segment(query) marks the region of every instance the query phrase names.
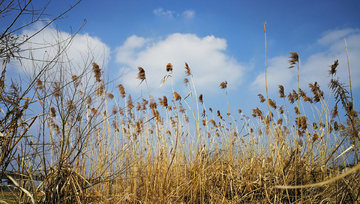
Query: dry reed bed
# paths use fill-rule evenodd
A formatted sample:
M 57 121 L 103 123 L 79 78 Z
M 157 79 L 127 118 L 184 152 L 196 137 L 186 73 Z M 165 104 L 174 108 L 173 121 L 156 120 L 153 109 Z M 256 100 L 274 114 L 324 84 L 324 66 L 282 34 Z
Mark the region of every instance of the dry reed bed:
M 267 102 L 269 109 L 267 113 L 255 107 L 251 117 L 245 116 L 240 109 L 234 115 L 229 112 L 223 117 L 220 112 L 205 107 L 206 102 L 201 93 L 197 95 L 190 67 L 185 63 L 185 84 L 189 89 L 190 95 L 182 96 L 173 89 L 171 100 L 164 96 L 155 101 L 148 90 L 148 98 L 134 101 L 121 84 L 117 86 L 118 90 L 111 93 L 107 91 L 108 84 L 102 78 L 103 70 L 95 63 L 91 64 L 95 84 L 87 88 L 81 79 L 86 73 L 80 76 L 73 75 L 62 81 L 52 81 L 44 77 L 34 78 L 33 97 L 27 99 L 22 95 L 20 87 L 13 83 L 11 89 L 1 93 L 2 104 L 10 104 L 6 117 L 2 119 L 4 132 L 1 156 L 2 169 L 15 168 L 23 175 L 18 179 L 10 178 L 17 189 L 14 193 L 20 202 L 73 203 L 244 203 L 252 202 L 281 203 L 303 202 L 310 203 L 328 202 L 333 203 L 359 202 L 360 192 L 358 188 L 360 180 L 358 171 L 324 185 L 296 189 L 292 188 L 282 189 L 278 186 L 296 186 L 316 183 L 328 180 L 340 174 L 340 168 L 348 164 L 347 156 L 352 152 L 354 164 L 358 168 L 359 138 L 358 134 L 359 120 L 358 115 L 353 106 L 350 94 L 341 83 L 333 78 L 339 61 L 335 61 L 330 70 L 331 79 L 329 86 L 335 100 L 335 107 L 329 109 L 329 102 L 316 82 L 309 84 L 311 97 L 300 87 L 286 95 L 283 86 L 279 85 L 279 96 L 283 102 L 282 106 L 277 105 L 276 101 L 259 94 L 260 103 Z M 32 123 L 22 130 L 16 121 L 25 120 L 24 114 L 30 105 L 38 102 L 43 113 L 30 117 L 27 121 L 40 120 L 40 129 L 43 133 L 38 136 L 29 134 L 28 130 Z M 173 88 L 172 75 L 173 66 L 169 63 L 162 83 L 171 83 Z M 147 86 L 145 70 L 139 66 L 138 78 L 143 86 Z M 299 66 L 297 53 L 292 52 L 289 60 L 291 68 Z M 36 181 L 30 177 L 40 170 L 44 177 L 43 181 Z M 306 106 L 314 111 L 310 114 L 316 115 L 312 121 L 305 113 Z M 219 87 L 224 90 L 228 101 L 227 82 L 222 82 Z M 341 107 L 346 116 L 346 122 L 341 122 L 339 114 Z M 5 64 L 3 75 L 7 69 Z

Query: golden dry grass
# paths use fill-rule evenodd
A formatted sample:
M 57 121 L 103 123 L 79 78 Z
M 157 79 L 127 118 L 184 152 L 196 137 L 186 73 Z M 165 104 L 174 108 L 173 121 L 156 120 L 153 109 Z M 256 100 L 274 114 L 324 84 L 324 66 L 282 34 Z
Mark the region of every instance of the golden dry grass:
M 102 77 L 102 70 L 98 64 L 91 63 L 95 84 L 86 87 L 81 80 L 84 75 L 70 75 L 67 79 L 55 81 L 40 76 L 34 79 L 33 96 L 25 99 L 19 86 L 11 83 L 11 89 L 1 88 L 1 103 L 7 107 L 5 116 L 1 118 L 4 135 L 1 136 L 1 166 L 2 170 L 16 169 L 20 174 L 17 178 L 1 173 L 14 182 L 17 202 L 52 203 L 327 203 L 360 203 L 359 150 L 359 118 L 346 87 L 332 77 L 329 83 L 331 97 L 335 100 L 335 107 L 330 111 L 329 103 L 317 82 L 309 84 L 310 97 L 303 89 L 293 90 L 286 95 L 284 86 L 279 85 L 279 97 L 282 103 L 259 94 L 260 102 L 268 102 L 268 112 L 254 107 L 252 117 L 245 116 L 241 110 L 232 114 L 227 102 L 227 119 L 218 111 L 206 107 L 206 98 L 201 94 L 197 94 L 189 65 L 185 63 L 185 84 L 190 90 L 190 95 L 182 96 L 173 89 L 173 95 L 154 99 L 148 90 L 148 98 L 133 100 L 130 94 L 126 94 L 126 87 L 120 84 L 117 91 L 109 92 L 108 85 Z M 41 112 L 30 118 L 25 117 L 29 106 L 41 106 Z M 35 120 L 39 121 L 39 135 L 30 135 L 28 130 Z M 174 67 L 169 63 L 164 67 L 166 72 L 163 83 L 172 76 Z M 357 168 L 345 176 L 339 176 L 350 161 Z M 139 72 L 137 78 L 147 86 L 145 69 L 138 66 Z M 298 65 L 299 55 L 291 51 L 290 66 Z M 225 96 L 228 102 L 227 81 L 220 83 L 219 88 L 225 90 Z M 330 76 L 336 75 L 337 59 L 329 70 Z M 36 172 L 41 172 L 42 181 L 35 181 Z M 313 117 L 307 116 L 305 109 L 312 110 Z M 6 194 L 0 198 L 6 202 L 11 202 Z M 346 121 L 340 118 L 339 111 L 345 114 Z M 27 120 L 26 125 L 17 122 Z M 0 84 L 5 87 L 3 77 Z M 347 158 L 350 152 L 353 158 Z M 3 73 L 7 72 L 4 64 Z M 318 183 L 322 185 L 309 185 Z

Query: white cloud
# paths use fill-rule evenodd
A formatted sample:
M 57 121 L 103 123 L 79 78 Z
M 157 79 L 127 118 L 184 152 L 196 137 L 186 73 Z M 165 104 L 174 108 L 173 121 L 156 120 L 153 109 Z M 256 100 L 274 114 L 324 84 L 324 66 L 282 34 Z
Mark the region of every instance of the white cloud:
M 165 16 L 169 18 L 173 18 L 174 16 L 178 17 L 182 17 L 186 19 L 190 19 L 194 17 L 195 15 L 195 11 L 193 10 L 185 10 L 180 16 L 180 14 L 175 12 L 175 11 L 166 10 L 166 12 L 162 7 L 153 10 L 153 11 L 155 15 L 161 16 Z
M 29 59 L 23 59 L 20 67 L 30 75 L 35 76 L 37 72 L 58 54 L 59 50 L 66 48 L 63 54 L 59 57 L 57 61 L 50 64 L 55 67 L 51 72 L 53 76 L 57 77 L 58 71 L 60 68 L 69 75 L 80 75 L 85 69 L 89 74 L 88 79 L 92 78 L 93 73 L 91 71 L 92 63 L 95 62 L 102 68 L 106 67 L 110 59 L 110 48 L 99 39 L 100 38 L 89 36 L 87 33 L 83 34 L 77 34 L 72 41 L 70 40 L 71 34 L 63 31 L 57 31 L 51 28 L 45 28 L 44 30 L 36 35 L 27 43 L 22 46 L 22 49 L 26 49 L 26 51 L 22 52 L 22 56 Z M 32 35 L 44 25 L 40 23 L 28 30 L 24 30 L 22 34 Z
M 193 18 L 195 15 L 195 11 L 191 10 L 188 10 L 184 11 L 182 15 L 185 17 L 183 18 L 189 19 Z
M 123 80 L 124 85 L 129 88 L 134 90 L 138 85 L 140 81 L 136 79 L 139 65 L 145 69 L 148 83 L 151 93 L 163 90 L 171 85 L 170 79 L 159 89 L 161 80 L 166 73 L 165 68 L 168 63 L 172 63 L 174 67 L 173 79 L 175 84 L 179 84 L 183 85 L 184 72 L 185 61 L 189 64 L 195 83 L 197 91 L 209 92 L 215 90 L 219 90 L 218 85 L 223 81 L 227 80 L 229 84 L 229 88 L 235 87 L 241 83 L 243 74 L 244 67 L 234 59 L 228 56 L 223 53 L 227 46 L 225 39 L 208 36 L 201 38 L 193 34 L 185 34 L 175 33 L 168 36 L 164 39 L 146 39 L 135 35 L 128 38 L 123 45 L 117 48 L 116 61 L 129 69 L 127 74 Z
M 359 33 L 360 29 L 356 29 L 348 28 L 349 29 L 337 30 L 333 30 L 325 31 L 322 38 L 321 38 L 316 41 L 320 44 L 327 44 L 332 43 L 335 41 L 340 40 L 338 39 L 343 39 L 344 36 L 348 36 L 350 34 Z
M 335 60 L 339 60 L 339 65 L 337 68 L 337 73 L 335 77 L 339 77 L 339 79 L 342 83 L 349 84 L 349 79 L 345 44 L 342 31 L 340 30 L 335 30 L 331 31 L 327 31 L 322 38 L 317 41 L 318 45 L 326 45 L 325 51 L 312 54 L 306 59 L 302 59 L 300 54 L 300 88 L 308 89 L 308 84 L 317 81 L 324 91 L 328 90 L 327 87 L 330 80 L 328 72 L 330 68 L 329 66 L 334 63 Z M 296 68 L 290 69 L 290 70 L 286 68 L 290 66 L 288 62 L 290 54 L 277 57 L 268 60 L 268 87 L 270 92 L 274 93 L 278 91 L 278 85 L 283 84 L 288 93 L 292 89 L 297 89 L 297 72 Z M 353 88 L 357 88 L 360 87 L 360 80 L 353 80 L 360 78 L 360 68 L 357 66 L 360 62 L 360 38 L 360 29 L 345 29 L 344 31 L 348 47 L 348 52 L 350 64 L 352 83 Z M 261 72 L 251 84 L 251 88 L 258 90 L 264 90 L 265 86 L 264 77 L 264 72 Z
M 274 90 L 278 90 L 278 85 L 282 85 L 285 87 L 289 87 L 295 79 L 297 73 L 295 69 L 287 69 L 289 66 L 288 61 L 288 57 L 286 56 L 278 56 L 267 60 L 269 61 L 268 62 L 267 71 L 267 81 L 268 89 L 274 91 Z M 251 86 L 254 90 L 261 91 L 265 90 L 265 72 L 261 72 L 252 83 Z
M 170 10 L 164 11 L 163 8 L 159 8 L 154 10 L 154 14 L 161 16 L 163 15 L 164 16 L 168 16 L 166 17 L 172 18 L 174 13 L 173 11 L 168 11 Z

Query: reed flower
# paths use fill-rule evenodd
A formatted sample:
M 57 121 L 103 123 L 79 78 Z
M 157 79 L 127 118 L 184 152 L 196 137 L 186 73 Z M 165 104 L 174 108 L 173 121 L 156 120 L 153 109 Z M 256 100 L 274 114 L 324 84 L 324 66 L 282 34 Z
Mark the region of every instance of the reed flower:
M 272 108 L 276 109 L 277 107 L 275 101 L 274 101 L 270 99 L 268 99 L 269 104 Z
M 106 85 L 102 84 L 96 89 L 96 94 L 99 96 L 103 95 L 103 94 L 105 90 L 105 86 Z
M 189 85 L 189 80 L 186 78 L 185 77 L 183 81 L 186 87 L 187 86 Z
M 61 96 L 61 92 L 59 91 L 61 91 L 60 84 L 58 82 L 54 82 L 53 87 L 53 95 L 56 97 L 60 97 Z
M 120 92 L 122 98 L 125 98 L 126 95 L 125 90 L 122 84 L 120 84 L 117 86 Z
M 288 52 L 290 53 L 290 57 L 288 58 L 290 58 L 289 62 L 291 66 L 288 68 L 290 69 L 294 67 L 294 65 L 298 63 L 299 61 L 299 57 L 297 53 L 295 52 Z
M 94 62 L 92 65 L 93 65 L 93 71 L 95 75 L 96 80 L 97 82 L 101 82 L 101 68 L 100 70 L 99 65 Z
M 292 94 L 290 92 L 287 97 L 288 97 L 288 99 L 292 105 L 295 101 L 295 100 Z
M 166 66 L 166 71 L 168 72 L 172 72 L 173 70 L 173 65 L 170 63 L 169 62 Z
M 204 104 L 203 103 L 203 94 L 200 94 L 199 97 L 199 99 L 198 99 L 200 103 Z
M 80 81 L 78 76 L 76 75 L 72 75 L 72 79 L 75 87 L 78 87 L 80 85 Z
M 315 133 L 313 136 L 312 141 L 313 144 L 319 137 L 319 135 Z
M 334 117 L 338 116 L 338 108 L 337 103 L 331 111 L 331 114 L 332 118 L 336 118 Z
M 38 78 L 36 80 L 36 88 L 34 89 L 39 89 L 43 90 L 44 88 L 42 81 Z
M 336 75 L 337 70 L 336 69 L 339 64 L 337 59 L 336 61 L 335 59 L 334 64 L 330 65 L 330 70 L 328 70 L 329 74 L 332 75 Z
M 266 100 L 262 94 L 258 94 L 258 95 L 260 99 L 261 104 L 262 103 L 266 101 Z
M 159 98 L 159 101 L 160 105 L 164 106 L 162 107 L 167 107 L 168 105 L 168 101 L 166 96 L 163 96 L 163 98 Z
M 114 97 L 114 95 L 110 93 L 107 93 L 107 97 L 110 99 L 113 99 Z
M 54 107 L 51 107 L 50 110 L 50 116 L 52 117 L 56 117 L 56 111 Z
M 173 93 L 175 101 L 181 100 L 181 98 L 180 93 L 179 95 L 176 91 Z
M 146 99 L 142 99 L 142 104 L 141 102 L 142 107 L 141 110 L 146 110 L 146 105 L 147 107 L 148 101 Z
M 258 116 L 262 118 L 263 116 L 263 114 L 261 110 L 257 107 L 256 109 L 252 109 L 253 113 L 252 116 L 254 117 Z
M 206 110 L 204 108 L 202 114 L 201 112 L 201 117 L 204 118 L 208 115 L 206 115 Z
M 187 63 L 185 61 L 185 70 L 186 68 L 185 72 L 187 76 L 191 76 L 191 74 L 192 76 L 191 71 Z
M 87 104 L 89 104 L 89 106 L 92 102 L 92 100 L 91 96 L 88 96 L 86 100 Z
M 146 79 L 145 72 L 145 71 L 142 67 L 138 67 L 138 71 L 139 71 L 137 76 L 138 77 L 136 78 L 141 80 L 141 82 Z
M 152 99 L 150 99 L 150 103 L 149 107 L 152 109 L 156 109 L 157 107 L 157 103 Z
M 227 87 L 227 81 L 223 82 L 221 82 L 219 86 L 221 89 L 226 89 Z
M 283 106 L 279 107 L 280 114 L 283 114 L 284 113 Z
M 279 90 L 280 98 L 285 98 L 286 96 L 284 93 L 284 89 L 283 85 L 279 85 Z
M 223 119 L 219 110 L 217 110 L 217 116 L 221 119 Z
M 333 126 L 335 131 L 338 131 L 339 129 L 339 125 L 337 121 L 335 121 Z

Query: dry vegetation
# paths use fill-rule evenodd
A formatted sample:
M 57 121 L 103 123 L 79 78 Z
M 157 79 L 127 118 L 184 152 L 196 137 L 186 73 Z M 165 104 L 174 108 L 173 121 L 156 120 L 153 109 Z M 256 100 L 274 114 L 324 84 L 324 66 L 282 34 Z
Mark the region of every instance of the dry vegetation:
M 1 140 L 0 158 L 1 178 L 9 180 L 10 191 L 5 189 L 5 181 L 0 194 L 0 201 L 8 203 L 197 203 L 360 203 L 359 150 L 359 117 L 353 105 L 352 93 L 334 77 L 339 63 L 337 59 L 330 67 L 329 96 L 325 96 L 317 82 L 309 84 L 309 93 L 299 87 L 286 95 L 284 86 L 279 85 L 279 101 L 259 95 L 260 103 L 267 102 L 269 109 L 264 111 L 254 107 L 252 116 L 245 116 L 240 109 L 235 113 L 228 112 L 224 115 L 205 106 L 206 101 L 202 94 L 197 94 L 189 65 L 185 63 L 185 84 L 189 89 L 190 95 L 182 96 L 173 89 L 173 95 L 154 99 L 148 90 L 148 98 L 133 100 L 120 83 L 115 91 L 108 91 L 109 84 L 103 79 L 103 70 L 96 62 L 87 63 L 82 74 L 76 75 L 68 72 L 72 67 L 60 66 L 61 54 L 44 65 L 37 74 L 32 76 L 29 84 L 25 86 L 14 81 L 5 83 L 7 66 L 11 59 L 20 59 L 14 55 L 1 55 L 2 65 L 0 108 L 2 112 L 0 120 Z M 165 66 L 163 83 L 172 83 L 173 67 L 170 63 Z M 1 53 L 17 53 L 21 50 L 8 49 L 7 38 L 1 38 Z M 290 52 L 290 68 L 299 68 L 299 57 L 297 53 Z M 142 86 L 147 86 L 145 68 L 139 67 L 138 79 Z M 220 83 L 219 88 L 224 89 L 224 96 L 228 101 L 227 81 Z M 312 110 L 308 116 L 305 110 Z M 28 130 L 33 127 L 35 134 Z M 59 53 L 66 48 L 60 47 Z M 54 71 L 62 75 L 53 75 Z M 85 78 L 90 74 L 92 79 Z

